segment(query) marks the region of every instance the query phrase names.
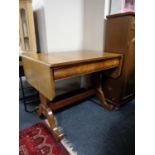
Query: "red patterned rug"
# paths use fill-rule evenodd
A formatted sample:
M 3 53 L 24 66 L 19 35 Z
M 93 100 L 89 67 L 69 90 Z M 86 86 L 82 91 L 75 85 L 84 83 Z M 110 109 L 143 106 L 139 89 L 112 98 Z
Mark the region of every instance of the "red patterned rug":
M 19 155 L 70 155 L 68 151 L 66 149 L 61 142 L 56 141 L 55 139 L 50 132 L 46 124 L 42 123 L 38 123 L 27 129 L 20 131 L 19 138 Z

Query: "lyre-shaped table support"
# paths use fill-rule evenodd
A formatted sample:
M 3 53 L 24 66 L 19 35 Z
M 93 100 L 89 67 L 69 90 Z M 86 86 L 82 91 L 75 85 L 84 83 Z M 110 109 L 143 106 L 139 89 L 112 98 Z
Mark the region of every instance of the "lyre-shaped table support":
M 104 93 L 102 87 L 102 73 L 98 73 L 94 74 L 94 75 L 92 80 L 94 81 L 92 81 L 95 86 L 96 90 L 96 95 L 98 98 L 100 102 L 104 109 L 105 108 L 107 110 L 111 110 L 115 107 L 111 104 L 108 104 L 106 101 Z
M 40 93 L 40 103 L 39 107 L 37 111 L 37 114 L 40 116 L 42 114 L 46 117 L 51 129 L 51 131 L 54 136 L 57 140 L 61 140 L 63 137 L 63 133 L 58 129 L 53 113 L 51 109 L 48 105 L 48 101 L 49 103 L 48 99 L 47 99 L 42 95 Z

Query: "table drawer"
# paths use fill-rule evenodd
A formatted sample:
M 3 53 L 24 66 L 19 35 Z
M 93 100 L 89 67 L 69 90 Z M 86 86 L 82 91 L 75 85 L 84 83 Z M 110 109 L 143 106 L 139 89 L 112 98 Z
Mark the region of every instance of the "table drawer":
M 62 79 L 75 76 L 87 74 L 100 71 L 111 68 L 118 67 L 120 63 L 120 59 L 119 58 L 115 58 L 115 59 L 104 60 L 95 62 L 85 63 L 69 66 L 68 66 L 61 68 L 55 68 L 54 71 L 54 78 L 55 80 Z

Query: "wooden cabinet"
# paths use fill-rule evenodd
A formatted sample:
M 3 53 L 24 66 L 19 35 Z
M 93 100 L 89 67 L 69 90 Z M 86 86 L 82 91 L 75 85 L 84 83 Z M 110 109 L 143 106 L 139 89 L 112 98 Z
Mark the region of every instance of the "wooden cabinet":
M 103 89 L 105 93 L 107 100 L 113 104 L 118 106 L 134 98 L 135 92 L 135 14 L 133 13 L 119 13 L 121 14 L 116 14 L 107 16 L 106 26 L 105 47 L 105 52 L 118 53 L 122 53 L 124 58 L 123 61 L 121 76 L 119 78 L 115 79 L 109 78 L 108 76 L 104 76 L 103 85 Z
M 21 50 L 28 51 L 37 51 L 36 43 L 36 39 L 34 23 L 34 19 L 33 15 L 32 4 L 31 0 L 19 0 L 19 42 Z

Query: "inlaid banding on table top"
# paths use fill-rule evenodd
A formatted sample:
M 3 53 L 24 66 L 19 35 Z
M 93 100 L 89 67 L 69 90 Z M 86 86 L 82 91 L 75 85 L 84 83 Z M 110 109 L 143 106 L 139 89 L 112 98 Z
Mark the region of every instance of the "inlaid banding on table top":
M 102 71 L 103 70 L 112 68 L 117 67 L 120 65 L 120 59 L 116 58 L 112 59 L 99 61 L 88 63 L 83 63 L 75 65 L 62 67 L 54 68 L 54 80 L 62 79 L 75 76 L 87 74 L 99 71 Z

